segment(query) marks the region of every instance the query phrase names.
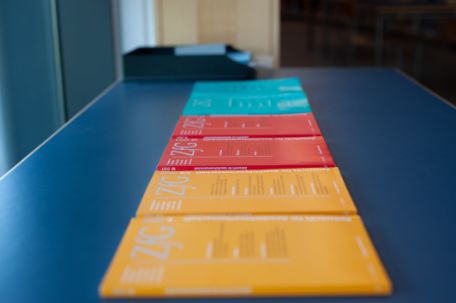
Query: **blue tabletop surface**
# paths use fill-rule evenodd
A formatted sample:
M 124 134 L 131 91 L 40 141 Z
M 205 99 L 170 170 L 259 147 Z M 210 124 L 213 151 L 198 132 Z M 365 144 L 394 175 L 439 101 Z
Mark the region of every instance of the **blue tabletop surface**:
M 191 82 L 123 82 L 117 84 L 23 162 L 0 180 L 0 302 L 99 302 L 97 287 L 138 204 L 191 90 Z M 273 72 L 271 77 L 299 77 L 307 93 L 317 120 L 377 249 L 395 286 L 394 294 L 388 298 L 341 298 L 242 299 L 238 301 L 274 302 L 456 302 L 456 110 L 396 71 L 376 69 L 287 69 Z

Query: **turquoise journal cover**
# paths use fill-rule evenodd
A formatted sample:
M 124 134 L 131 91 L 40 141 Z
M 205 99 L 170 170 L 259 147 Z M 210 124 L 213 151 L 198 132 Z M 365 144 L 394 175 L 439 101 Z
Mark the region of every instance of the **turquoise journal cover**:
M 254 115 L 287 114 L 306 113 L 311 111 L 306 95 L 302 89 L 299 78 L 287 78 L 285 79 L 259 80 L 246 81 L 200 82 L 195 83 L 192 93 L 183 111 L 183 115 Z
M 254 80 L 238 81 L 218 81 L 196 82 L 193 88 L 192 94 L 230 94 L 228 95 L 237 94 L 243 94 L 241 95 L 250 94 L 270 94 L 294 92 L 301 92 L 302 90 L 301 84 L 299 78 L 284 78 L 282 79 Z
M 192 94 L 183 111 L 183 116 L 198 115 L 256 115 L 287 114 L 306 113 L 312 111 L 304 92 L 296 92 L 294 93 L 285 93 L 270 95 L 249 95 L 229 97 L 225 95 Z

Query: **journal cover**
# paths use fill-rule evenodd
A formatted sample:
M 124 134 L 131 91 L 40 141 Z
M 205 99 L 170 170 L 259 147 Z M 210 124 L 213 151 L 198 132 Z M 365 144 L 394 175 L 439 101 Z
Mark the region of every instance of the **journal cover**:
M 193 87 L 192 94 L 205 94 L 216 95 L 214 94 L 232 95 L 236 94 L 241 95 L 268 95 L 281 93 L 298 92 L 302 91 L 300 80 L 297 78 L 283 78 L 281 79 L 253 80 L 243 81 L 206 81 L 196 82 Z
M 306 96 L 303 91 L 294 92 L 274 94 L 266 94 L 262 95 L 248 94 L 243 95 L 239 94 L 208 94 L 192 93 L 183 111 L 183 115 L 257 115 L 288 114 L 312 112 Z
M 322 137 L 263 138 L 208 137 L 199 139 L 179 138 L 171 139 L 166 148 L 158 165 L 158 170 L 236 170 L 259 169 L 298 168 L 313 167 L 330 167 L 335 166 L 332 158 Z
M 158 297 L 247 296 L 386 295 L 391 293 L 391 284 L 362 223 L 358 216 L 207 216 L 147 217 L 132 220 L 100 287 L 101 297 Z
M 284 137 L 307 136 L 317 136 L 322 135 L 312 112 L 305 114 L 277 115 L 255 115 L 249 116 L 245 115 L 239 116 L 181 116 L 172 135 L 175 138 L 180 136 L 192 138 L 201 138 L 207 136 L 234 136 L 257 137 Z
M 343 214 L 356 213 L 356 208 L 342 178 L 338 168 L 317 168 L 311 169 L 252 170 L 248 171 L 190 171 L 172 172 L 156 171 L 149 184 L 137 212 L 137 216 L 189 214 L 238 214 L 242 213 L 261 214 Z

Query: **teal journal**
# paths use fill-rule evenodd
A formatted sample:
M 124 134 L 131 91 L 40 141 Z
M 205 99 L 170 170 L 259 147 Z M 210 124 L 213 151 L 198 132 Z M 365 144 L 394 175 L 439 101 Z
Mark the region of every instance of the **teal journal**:
M 250 96 L 239 96 L 231 97 L 219 95 L 202 95 L 192 94 L 185 107 L 183 113 L 184 116 L 199 115 L 256 115 L 287 114 L 306 113 L 312 111 L 305 95 L 303 92 L 297 92 L 295 93 L 284 93 L 276 95 Z
M 193 88 L 192 94 L 217 94 L 226 95 L 239 94 L 244 95 L 251 94 L 255 95 L 262 94 L 271 94 L 295 92 L 303 92 L 299 78 L 285 78 L 283 79 L 257 80 L 237 81 L 218 81 L 196 82 Z
M 287 114 L 306 113 L 311 111 L 306 95 L 302 89 L 299 79 L 295 78 L 289 78 L 285 79 L 244 81 L 208 82 L 197 82 L 194 86 L 192 93 L 183 111 L 183 115 L 187 116 L 192 115 L 256 115 Z

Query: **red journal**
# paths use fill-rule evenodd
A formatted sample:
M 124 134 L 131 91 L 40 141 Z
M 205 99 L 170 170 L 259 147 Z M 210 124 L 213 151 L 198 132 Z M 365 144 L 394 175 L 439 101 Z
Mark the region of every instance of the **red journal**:
M 200 138 L 207 136 L 233 136 L 256 137 L 292 137 L 319 136 L 321 133 L 319 128 L 312 113 L 304 114 L 278 115 L 269 115 L 221 116 L 181 116 L 173 133 L 173 138 L 179 137 Z
M 331 167 L 335 166 L 334 162 L 322 137 L 265 138 L 207 137 L 203 138 L 178 138 L 170 140 L 158 165 L 158 170 L 237 170 L 260 169 L 297 168 L 314 167 Z

